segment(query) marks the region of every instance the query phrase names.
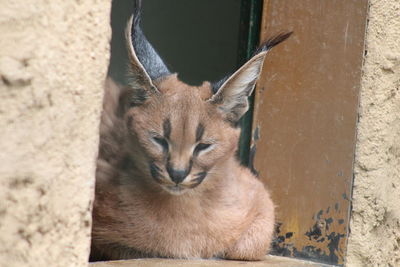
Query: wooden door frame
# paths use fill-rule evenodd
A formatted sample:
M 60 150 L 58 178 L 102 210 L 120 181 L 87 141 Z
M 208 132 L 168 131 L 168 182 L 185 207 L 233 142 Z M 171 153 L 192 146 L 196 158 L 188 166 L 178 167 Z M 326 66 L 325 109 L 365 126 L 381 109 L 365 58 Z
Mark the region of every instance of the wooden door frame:
M 285 43 L 272 50 L 266 59 L 262 76 L 256 87 L 250 154 L 250 168 L 260 174 L 260 179 L 268 186 L 277 205 L 277 235 L 272 253 L 278 255 L 310 259 L 321 262 L 343 265 L 345 261 L 351 206 L 351 199 L 358 102 L 368 6 L 368 0 L 335 0 L 331 1 L 307 0 L 296 3 L 289 0 L 264 0 L 262 22 L 260 36 L 261 41 L 282 31 L 294 31 L 294 35 Z M 289 163 L 295 166 L 297 173 L 288 175 Z M 315 127 L 315 132 L 311 131 L 309 127 Z M 322 159 L 323 153 L 328 158 Z M 331 75 L 335 80 L 329 81 Z M 279 134 L 287 136 L 282 139 Z

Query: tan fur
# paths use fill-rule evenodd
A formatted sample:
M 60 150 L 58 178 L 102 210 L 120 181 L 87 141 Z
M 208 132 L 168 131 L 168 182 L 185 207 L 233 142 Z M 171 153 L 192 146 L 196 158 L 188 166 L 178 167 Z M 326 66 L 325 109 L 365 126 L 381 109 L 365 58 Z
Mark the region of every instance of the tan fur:
M 230 259 L 257 260 L 267 253 L 272 239 L 274 222 L 274 206 L 263 184 L 246 168 L 240 166 L 235 157 L 241 130 L 233 126 L 248 109 L 247 97 L 251 94 L 262 67 L 263 60 L 269 48 L 263 50 L 251 59 L 220 86 L 217 93 L 213 94 L 210 84 L 206 82 L 198 87 L 189 86 L 178 80 L 177 75 L 167 73 L 158 57 L 145 41 L 138 30 L 138 20 L 130 19 L 126 33 L 132 80 L 129 87 L 119 87 L 109 79 L 106 83 L 104 105 L 100 129 L 100 144 L 96 175 L 96 195 L 93 208 L 92 248 L 91 259 L 116 259 L 140 257 L 204 258 L 221 257 Z M 136 55 L 135 46 L 148 54 Z M 268 44 L 274 44 L 283 39 L 279 37 Z M 137 33 L 132 40 L 132 25 Z M 146 71 L 145 66 L 151 66 L 151 72 Z M 157 77 L 158 67 L 163 75 Z M 149 64 L 153 57 L 157 64 Z
M 179 81 L 175 75 L 170 75 L 155 83 L 161 94 L 150 98 L 142 106 L 130 108 L 125 112 L 120 112 L 123 98 L 118 102 L 119 96 L 125 93 L 127 89 L 121 89 L 109 79 L 106 84 L 106 94 L 102 119 L 100 152 L 97 166 L 96 195 L 93 210 L 92 259 L 114 259 L 140 257 L 207 258 L 218 256 L 231 259 L 256 260 L 267 254 L 273 234 L 274 218 L 274 207 L 269 195 L 262 184 L 247 168 L 241 167 L 235 158 L 240 130 L 231 126 L 225 119 L 217 107 L 206 101 L 211 95 L 210 85 L 206 82 L 200 87 L 191 87 Z M 171 121 L 170 152 L 177 164 L 188 162 L 191 156 L 198 124 L 203 123 L 205 130 L 202 140 L 215 143 L 213 149 L 193 159 L 192 171 L 182 184 L 180 194 L 173 194 L 163 186 L 172 184 L 165 169 L 166 159 L 161 148 L 151 141 L 149 132 L 162 133 L 162 125 L 167 116 Z M 159 183 L 150 176 L 149 161 L 154 161 L 160 167 L 163 177 Z M 205 169 L 209 170 L 206 179 L 196 187 L 190 188 L 194 174 Z

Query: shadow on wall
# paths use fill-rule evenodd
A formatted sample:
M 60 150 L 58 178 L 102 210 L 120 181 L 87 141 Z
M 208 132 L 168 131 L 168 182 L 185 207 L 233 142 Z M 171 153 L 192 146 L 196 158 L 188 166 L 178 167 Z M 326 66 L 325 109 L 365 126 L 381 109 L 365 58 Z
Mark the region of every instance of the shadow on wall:
M 147 37 L 164 60 L 171 71 L 178 72 L 181 80 L 192 85 L 199 85 L 205 80 L 216 81 L 237 68 L 238 58 L 239 27 L 241 0 L 220 0 L 216 1 L 210 0 L 197 1 L 191 0 L 143 0 L 143 14 L 142 27 Z M 119 82 L 126 84 L 126 76 L 127 56 L 125 48 L 124 31 L 129 17 L 132 13 L 133 7 L 133 0 L 119 0 L 113 2 L 111 17 L 112 30 L 111 55 L 109 75 Z

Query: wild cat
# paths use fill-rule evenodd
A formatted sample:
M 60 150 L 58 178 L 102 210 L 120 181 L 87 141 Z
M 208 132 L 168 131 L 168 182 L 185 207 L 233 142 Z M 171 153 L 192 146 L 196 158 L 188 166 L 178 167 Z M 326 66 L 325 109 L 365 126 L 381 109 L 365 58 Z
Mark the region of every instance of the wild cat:
M 240 133 L 237 122 L 248 109 L 248 97 L 252 92 L 261 70 L 265 56 L 272 47 L 286 39 L 290 34 L 282 34 L 266 42 L 252 58 L 228 78 L 213 84 L 205 82 L 199 87 L 190 86 L 178 80 L 177 75 L 171 73 L 140 30 L 140 1 L 136 2 L 135 13 L 127 25 L 126 40 L 129 54 L 131 83 L 128 87 L 120 87 L 108 79 L 106 83 L 104 106 L 100 129 L 100 144 L 96 175 L 96 194 L 93 209 L 93 222 L 91 260 L 147 257 L 196 258 L 222 257 L 228 259 L 259 260 L 267 253 L 273 236 L 274 220 L 274 205 L 264 185 L 246 168 L 240 165 L 235 157 Z

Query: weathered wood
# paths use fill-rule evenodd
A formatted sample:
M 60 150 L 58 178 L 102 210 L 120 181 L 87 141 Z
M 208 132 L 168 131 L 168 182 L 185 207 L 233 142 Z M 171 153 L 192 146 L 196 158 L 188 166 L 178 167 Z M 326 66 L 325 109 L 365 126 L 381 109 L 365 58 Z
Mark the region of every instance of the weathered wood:
M 294 31 L 293 35 L 288 41 L 274 49 L 266 59 L 262 77 L 257 87 L 253 126 L 253 139 L 251 151 L 255 170 L 259 172 L 261 178 L 269 187 L 277 206 L 278 228 L 277 239 L 274 245 L 274 254 L 306 258 L 343 265 L 347 242 L 352 181 L 359 87 L 364 49 L 364 37 L 368 4 L 368 0 L 334 0 L 330 1 L 316 0 L 293 1 L 287 0 L 264 0 L 261 41 L 283 31 Z

